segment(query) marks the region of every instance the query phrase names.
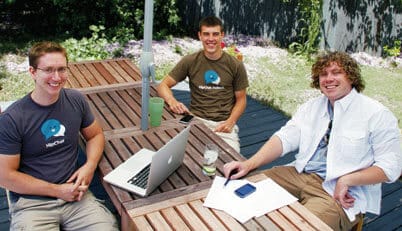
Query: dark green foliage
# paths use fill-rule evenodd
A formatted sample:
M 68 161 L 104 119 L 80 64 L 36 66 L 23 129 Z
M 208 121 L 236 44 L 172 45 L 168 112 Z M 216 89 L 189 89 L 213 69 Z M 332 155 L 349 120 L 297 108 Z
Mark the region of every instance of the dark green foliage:
M 0 1 L 0 39 L 3 41 L 11 41 L 16 42 L 15 40 L 23 41 L 27 39 L 38 38 L 56 38 L 60 39 L 73 38 L 79 39 L 85 37 L 90 37 L 92 32 L 88 28 L 92 25 L 102 25 L 106 28 L 105 31 L 106 38 L 123 43 L 131 39 L 141 39 L 143 35 L 144 9 L 145 0 L 141 1 L 135 0 L 99 0 L 95 1 L 89 0 L 41 0 L 37 1 L 25 0 L 7 0 L 5 1 Z M 154 37 L 157 39 L 180 31 L 178 24 L 180 20 L 177 15 L 176 0 L 154 0 L 154 21 L 153 25 Z

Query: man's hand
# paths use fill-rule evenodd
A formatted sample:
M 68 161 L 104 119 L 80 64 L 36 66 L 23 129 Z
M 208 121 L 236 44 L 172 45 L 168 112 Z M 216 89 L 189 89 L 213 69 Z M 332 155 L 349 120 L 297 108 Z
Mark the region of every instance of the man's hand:
M 81 200 L 82 195 L 88 190 L 88 186 L 86 185 L 84 186 L 76 185 L 72 183 L 66 183 L 58 185 L 59 191 L 57 198 L 61 199 L 68 202 L 78 201 Z
M 216 132 L 231 133 L 233 128 L 235 125 L 235 123 L 228 120 L 224 121 L 217 125 L 214 131 Z
M 354 204 L 355 198 L 352 197 L 348 191 L 349 187 L 347 184 L 343 183 L 342 178 L 339 178 L 336 184 L 335 190 L 334 193 L 334 199 L 344 208 L 350 208 L 354 206 Z
M 89 185 L 92 180 L 94 174 L 94 170 L 88 165 L 86 164 L 73 173 L 73 175 L 68 179 L 67 183 L 73 183 L 73 187 L 78 191 L 78 195 L 76 198 L 77 201 L 80 201 L 88 189 Z
M 182 103 L 173 98 L 168 102 L 167 102 L 171 111 L 177 114 L 188 114 L 190 113 L 187 107 Z
M 233 170 L 237 170 L 237 173 L 231 176 L 231 179 L 236 179 L 240 178 L 245 175 L 249 172 L 249 167 L 244 163 L 246 162 L 235 161 L 231 161 L 233 162 L 227 163 L 224 166 L 224 175 L 227 179 L 228 178 L 231 171 Z

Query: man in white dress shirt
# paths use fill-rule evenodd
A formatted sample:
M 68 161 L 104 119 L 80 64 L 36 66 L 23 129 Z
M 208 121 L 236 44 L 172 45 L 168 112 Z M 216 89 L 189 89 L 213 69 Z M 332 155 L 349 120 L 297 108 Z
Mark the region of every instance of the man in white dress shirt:
M 331 52 L 318 57 L 312 68 L 312 81 L 311 86 L 320 90 L 324 94 L 307 102 L 300 107 L 290 121 L 271 137 L 261 149 L 251 158 L 243 162 L 232 162 L 225 165 L 225 176 L 228 177 L 230 172 L 235 169 L 239 172 L 230 178 L 236 179 L 245 175 L 250 171 L 270 162 L 292 151 L 298 150 L 294 166 L 279 166 L 265 171 L 266 175 L 271 178 L 299 199 L 302 204 L 335 230 L 348 230 L 359 221 L 355 217 L 368 212 L 380 214 L 381 196 L 381 182 L 390 183 L 396 181 L 401 174 L 402 164 L 402 156 L 400 132 L 397 120 L 391 111 L 378 102 L 360 93 L 364 89 L 364 85 L 358 64 L 348 54 L 341 52 Z

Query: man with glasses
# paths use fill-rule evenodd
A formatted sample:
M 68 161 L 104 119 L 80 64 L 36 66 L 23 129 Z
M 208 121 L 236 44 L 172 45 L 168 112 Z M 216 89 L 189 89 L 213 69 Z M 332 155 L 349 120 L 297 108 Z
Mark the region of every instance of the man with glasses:
M 117 224 L 114 217 L 106 207 L 97 201 L 88 188 L 103 152 L 104 140 L 102 129 L 95 119 L 85 98 L 77 91 L 63 88 L 68 76 L 66 50 L 58 44 L 53 42 L 41 42 L 34 45 L 29 52 L 29 73 L 35 84 L 34 90 L 7 108 L 0 116 L 0 185 L 10 191 L 11 230 L 87 230 L 117 230 Z M 81 166 L 77 166 L 79 133 L 85 138 L 87 161 Z
M 248 85 L 247 73 L 242 62 L 222 51 L 221 44 L 224 36 L 222 20 L 214 16 L 210 16 L 202 19 L 199 24 L 199 29 L 198 36 L 203 46 L 203 50 L 197 52 L 183 57 L 180 61 L 158 86 L 158 94 L 163 98 L 173 112 L 179 114 L 187 114 L 191 112 L 225 140 L 230 145 L 237 151 L 240 151 L 237 122 L 244 111 L 246 106 L 246 89 Z M 191 95 L 190 111 L 182 102 L 177 101 L 173 95 L 171 88 L 181 81 L 185 80 L 188 76 Z
M 250 171 L 271 162 L 287 153 L 298 150 L 294 166 L 279 166 L 265 171 L 266 175 L 271 178 L 299 199 L 302 204 L 335 230 L 350 230 L 352 226 L 358 222 L 357 216 L 369 212 L 376 214 L 380 214 L 381 188 L 381 182 L 392 183 L 400 177 L 402 166 L 402 156 L 400 132 L 397 119 L 389 110 L 378 102 L 360 93 L 365 88 L 359 66 L 348 54 L 341 52 L 331 52 L 320 56 L 312 67 L 312 81 L 311 86 L 320 90 L 324 95 L 307 102 L 300 107 L 291 120 L 270 138 L 256 154 L 244 162 L 232 162 L 224 165 L 225 176 L 228 177 L 231 171 L 237 170 L 237 174 L 233 175 L 231 179 L 236 179 L 245 175 Z

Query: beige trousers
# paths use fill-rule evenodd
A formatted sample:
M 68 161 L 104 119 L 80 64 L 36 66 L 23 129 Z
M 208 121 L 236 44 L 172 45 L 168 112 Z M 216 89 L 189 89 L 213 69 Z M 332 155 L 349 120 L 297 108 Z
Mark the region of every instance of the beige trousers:
M 216 132 L 217 135 L 219 136 L 227 143 L 238 152 L 240 153 L 240 144 L 238 134 L 239 129 L 237 125 L 235 125 L 232 130 L 231 133 Z M 217 122 L 209 120 L 204 119 L 199 117 L 196 118 L 198 119 L 204 123 L 207 127 L 213 131 L 214 131 L 216 126 L 222 122 Z
M 263 171 L 266 175 L 284 188 L 290 193 L 299 199 L 299 202 L 302 204 L 314 214 L 334 230 L 349 230 L 360 220 L 356 218 L 354 222 L 350 222 L 341 206 L 337 203 L 333 197 L 326 192 L 322 187 L 323 180 L 317 175 L 313 173 L 314 174 L 303 173 L 299 174 L 293 166 L 279 166 Z

